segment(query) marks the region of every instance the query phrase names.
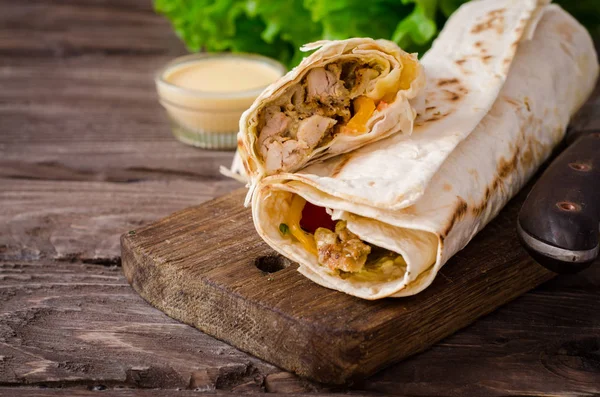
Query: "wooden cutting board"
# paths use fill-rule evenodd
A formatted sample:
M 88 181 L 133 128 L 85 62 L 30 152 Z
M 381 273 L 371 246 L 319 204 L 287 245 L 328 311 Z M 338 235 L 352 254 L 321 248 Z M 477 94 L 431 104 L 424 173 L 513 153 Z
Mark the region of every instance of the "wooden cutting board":
M 373 301 L 366 301 L 318 286 L 296 272 L 297 265 L 277 254 L 260 239 L 253 227 L 250 210 L 242 207 L 245 188 L 201 205 L 180 211 L 146 227 L 125 234 L 121 237 L 123 270 L 132 287 L 151 304 L 170 316 L 287 370 L 320 382 L 339 385 L 361 379 L 395 362 L 421 351 L 527 291 L 552 278 L 553 274 L 536 264 L 520 246 L 515 229 L 517 214 L 529 188 L 525 188 L 466 248 L 448 262 L 428 289 L 414 297 Z M 600 129 L 600 94 L 598 90 L 571 125 L 577 130 Z
M 422 350 L 552 277 L 550 273 L 532 261 L 520 246 L 515 231 L 515 221 L 522 197 L 514 201 L 481 233 L 443 268 L 431 287 L 415 297 L 374 301 L 365 301 L 315 285 L 296 271 L 297 265 L 277 254 L 260 239 L 253 227 L 250 211 L 242 207 L 245 188 L 196 207 L 183 210 L 151 225 L 122 236 L 122 266 L 128 281 L 144 299 L 170 316 L 292 372 L 324 383 L 343 383 L 365 377 L 390 364 Z

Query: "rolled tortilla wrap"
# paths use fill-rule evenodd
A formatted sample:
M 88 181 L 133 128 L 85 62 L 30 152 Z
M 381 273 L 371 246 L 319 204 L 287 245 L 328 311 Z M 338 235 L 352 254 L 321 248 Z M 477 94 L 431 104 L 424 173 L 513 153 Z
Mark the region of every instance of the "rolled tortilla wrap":
M 264 176 L 281 172 L 294 172 L 313 162 L 353 150 L 368 143 L 382 139 L 396 133 L 410 136 L 416 114 L 410 102 L 424 86 L 424 74 L 415 54 L 409 54 L 403 51 L 393 42 L 366 38 L 356 38 L 342 41 L 322 41 L 306 45 L 303 50 L 316 50 L 295 68 L 264 91 L 241 117 L 238 139 L 239 154 L 252 187 Z
M 471 101 L 457 103 L 450 114 L 437 116 L 426 111 L 419 116 L 412 137 L 401 139 L 395 136 L 340 157 L 308 167 L 300 173 L 275 175 L 265 179 L 257 189 L 253 198 L 253 218 L 258 232 L 271 247 L 300 264 L 300 272 L 318 284 L 366 299 L 414 295 L 430 285 L 442 266 L 480 231 L 522 187 L 562 139 L 569 120 L 593 90 L 598 74 L 598 62 L 593 43 L 587 31 L 573 18 L 558 6 L 538 4 L 542 13 L 533 10 L 528 25 L 538 14 L 534 36 L 510 44 L 519 50 L 511 63 L 507 79 L 484 117 L 469 130 L 480 109 Z M 474 37 L 478 35 L 478 25 L 495 30 L 498 16 L 513 13 L 515 1 L 484 0 L 468 3 L 448 22 L 450 26 L 462 23 Z M 315 235 L 298 231 L 298 222 L 302 222 L 304 201 L 324 208 L 337 222 L 335 231 L 316 230 Z M 468 41 L 484 55 L 499 43 L 470 37 Z M 433 95 L 440 89 L 440 79 L 429 73 L 425 95 Z M 473 75 L 483 89 L 496 82 L 494 76 L 483 79 Z M 463 81 L 441 84 L 453 92 L 460 92 Z M 462 121 L 451 125 L 443 123 L 454 114 L 461 114 Z M 447 38 L 448 31 L 444 30 L 433 49 Z M 423 60 L 426 69 L 432 60 L 428 53 Z M 480 61 L 466 58 L 461 67 Z M 479 11 L 488 6 L 495 8 L 483 14 Z

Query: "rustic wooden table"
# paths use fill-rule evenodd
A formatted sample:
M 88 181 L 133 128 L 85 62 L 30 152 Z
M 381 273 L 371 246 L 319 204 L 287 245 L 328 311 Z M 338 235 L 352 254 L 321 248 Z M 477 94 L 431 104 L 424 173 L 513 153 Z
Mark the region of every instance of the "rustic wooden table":
M 230 163 L 233 153 L 202 151 L 182 145 L 173 139 L 155 95 L 152 73 L 169 59 L 185 52 L 166 21 L 152 13 L 150 0 L 38 0 L 26 2 L 0 1 L 0 396 L 26 394 L 51 397 L 67 390 L 70 395 L 85 396 L 106 388 L 115 396 L 185 396 L 200 391 L 244 393 L 329 393 L 419 395 L 592 395 L 600 391 L 600 265 L 579 275 L 558 277 L 419 355 L 392 367 L 349 389 L 334 389 L 304 381 L 174 320 L 145 303 L 128 285 L 120 270 L 119 233 L 236 189 L 240 185 L 219 175 L 217 166 Z

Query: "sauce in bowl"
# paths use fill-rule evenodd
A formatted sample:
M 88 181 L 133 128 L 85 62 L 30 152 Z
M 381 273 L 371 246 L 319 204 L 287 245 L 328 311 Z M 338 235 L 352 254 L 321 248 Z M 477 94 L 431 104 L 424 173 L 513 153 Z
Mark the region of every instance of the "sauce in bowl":
M 170 119 L 174 135 L 182 142 L 199 147 L 219 149 L 233 149 L 237 146 L 236 138 L 240 116 L 266 87 L 285 74 L 284 66 L 274 60 L 262 56 L 246 54 L 211 54 L 201 53 L 177 58 L 158 72 L 155 80 L 160 102 L 166 110 Z
M 227 57 L 211 58 L 199 61 L 185 63 L 167 70 L 164 75 L 164 79 L 173 85 L 195 91 L 209 93 L 232 93 L 258 89 L 266 87 L 281 76 L 280 71 L 265 63 L 238 57 L 229 56 Z

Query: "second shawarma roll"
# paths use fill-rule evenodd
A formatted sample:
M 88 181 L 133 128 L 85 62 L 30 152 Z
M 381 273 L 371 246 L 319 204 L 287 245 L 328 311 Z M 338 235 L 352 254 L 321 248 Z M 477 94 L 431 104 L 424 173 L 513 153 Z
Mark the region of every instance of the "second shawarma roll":
M 410 137 L 397 135 L 347 154 L 309 167 L 298 173 L 279 174 L 264 179 L 254 193 L 252 204 L 254 222 L 258 232 L 271 247 L 300 264 L 299 271 L 316 283 L 366 299 L 414 295 L 430 285 L 441 267 L 482 229 L 521 188 L 562 139 L 569 120 L 591 93 L 598 75 L 598 62 L 593 43 L 587 31 L 568 13 L 546 1 L 483 0 L 467 3 L 454 14 L 422 62 L 427 74 L 427 84 L 422 94 L 425 99 Z
M 415 54 L 409 54 L 403 51 L 393 42 L 366 38 L 355 38 L 341 41 L 321 41 L 303 46 L 304 51 L 316 50 L 295 68 L 264 91 L 241 117 L 238 138 L 238 153 L 250 186 L 250 192 L 264 176 L 284 172 L 294 172 L 312 163 L 344 153 L 395 134 L 410 135 L 416 114 L 411 103 L 425 84 L 424 74 Z

